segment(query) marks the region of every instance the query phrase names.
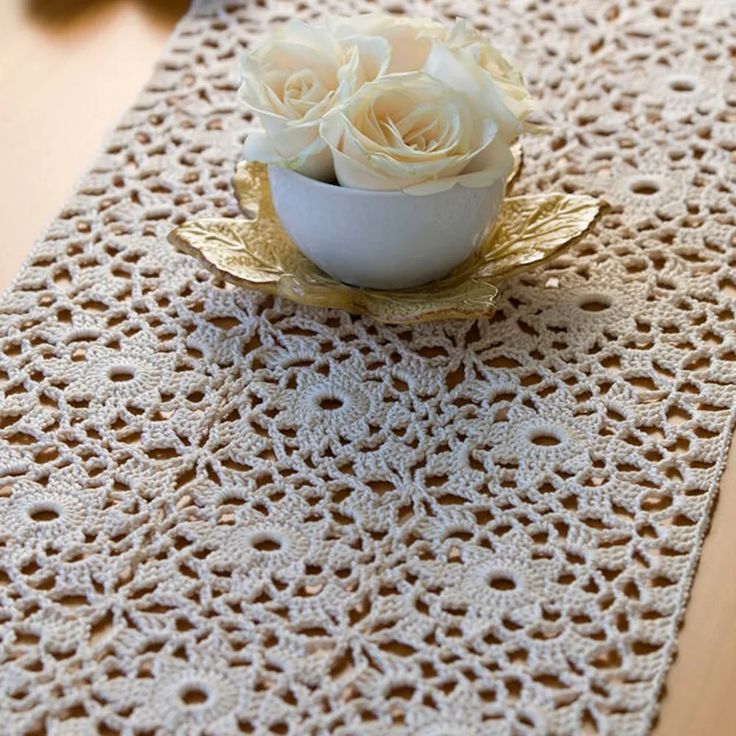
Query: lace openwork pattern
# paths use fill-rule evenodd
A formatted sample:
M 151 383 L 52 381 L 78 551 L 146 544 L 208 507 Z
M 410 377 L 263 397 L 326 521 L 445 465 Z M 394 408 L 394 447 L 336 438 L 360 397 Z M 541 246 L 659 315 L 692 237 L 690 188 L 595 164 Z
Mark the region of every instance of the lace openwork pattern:
M 181 23 L 154 75 L 57 221 L 51 225 L 2 303 L 0 343 L 0 712 L 4 734 L 233 734 L 474 736 L 478 734 L 641 734 L 650 729 L 726 455 L 736 400 L 734 169 L 736 102 L 733 5 L 724 2 L 562 1 L 436 2 L 384 2 L 388 11 L 467 17 L 517 59 L 545 107 L 554 135 L 529 141 L 516 192 L 577 191 L 604 197 L 611 207 L 568 256 L 508 284 L 493 319 L 392 327 L 336 311 L 311 309 L 225 286 L 166 243 L 174 225 L 205 216 L 240 216 L 230 180 L 251 117 L 236 104 L 237 54 L 277 19 L 376 9 L 369 1 L 227 2 L 200 0 Z

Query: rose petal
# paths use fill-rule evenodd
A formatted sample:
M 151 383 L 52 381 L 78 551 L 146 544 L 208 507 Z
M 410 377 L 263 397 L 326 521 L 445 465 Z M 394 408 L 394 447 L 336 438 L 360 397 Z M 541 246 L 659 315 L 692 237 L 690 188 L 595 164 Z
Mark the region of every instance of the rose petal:
M 485 104 L 498 125 L 498 134 L 509 143 L 517 137 L 521 128 L 520 122 L 508 109 L 490 77 L 479 67 L 467 50 L 459 48 L 451 48 L 435 42 L 424 66 L 424 71 L 454 89 L 465 93 L 475 100 Z
M 441 24 L 426 18 L 414 18 L 398 17 L 386 14 L 373 13 L 356 16 L 352 18 L 329 17 L 327 25 L 340 41 L 356 36 L 379 37 L 386 39 L 390 45 L 391 53 L 390 64 L 385 72 L 389 74 L 418 71 L 422 66 L 431 48 L 432 39 L 446 39 L 447 29 Z
M 334 168 L 330 148 L 315 134 L 311 142 L 305 146 L 291 150 L 283 148 L 278 144 L 284 144 L 282 139 L 268 135 L 264 130 L 256 129 L 249 133 L 243 146 L 242 155 L 244 160 L 254 161 L 281 166 L 292 169 L 306 176 L 323 181 L 331 181 L 334 177 Z
M 263 129 L 255 129 L 250 131 L 245 141 L 242 151 L 242 155 L 245 160 L 262 162 L 263 163 L 274 163 L 282 159 L 273 147 L 272 140 Z
M 341 186 L 366 190 L 374 190 L 395 191 L 411 185 L 414 180 L 410 178 L 400 179 L 383 175 L 361 161 L 347 156 L 339 151 L 332 149 L 335 173 L 337 180 Z
M 457 19 L 447 39 L 447 45 L 451 47 L 461 47 L 468 48 L 477 62 L 492 78 L 499 90 L 508 109 L 520 120 L 525 131 L 529 131 L 532 126 L 527 126 L 524 122 L 528 115 L 536 109 L 536 105 L 527 88 L 522 75 L 506 57 L 497 49 L 487 42 L 483 35 L 463 19 Z
M 391 57 L 391 50 L 389 42 L 384 38 L 376 36 L 362 36 L 356 35 L 343 38 L 343 44 L 347 49 L 355 48 L 358 55 L 358 61 L 356 65 L 359 75 L 356 79 L 353 90 L 361 84 L 371 81 L 387 73 Z
M 502 139 L 496 138 L 488 147 L 474 158 L 460 175 L 422 183 L 403 188 L 403 192 L 414 195 L 424 196 L 446 190 L 456 185 L 472 188 L 478 188 L 489 186 L 500 179 L 505 181 L 513 168 L 514 162 L 513 156 L 509 147 Z

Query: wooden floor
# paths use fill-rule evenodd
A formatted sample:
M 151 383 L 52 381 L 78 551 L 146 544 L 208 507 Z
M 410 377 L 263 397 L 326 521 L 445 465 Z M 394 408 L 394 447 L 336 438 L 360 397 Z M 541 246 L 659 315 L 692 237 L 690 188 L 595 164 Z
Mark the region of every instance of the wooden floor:
M 161 48 L 187 4 L 186 0 L 1 0 L 0 27 L 4 31 L 0 53 L 0 218 L 4 234 L 0 264 L 0 290 L 6 288 L 44 225 L 51 221 L 73 189 L 76 181 L 90 165 L 105 136 L 145 82 Z M 656 736 L 732 736 L 736 731 L 736 454 L 733 448 L 680 639 L 680 652 L 668 679 Z

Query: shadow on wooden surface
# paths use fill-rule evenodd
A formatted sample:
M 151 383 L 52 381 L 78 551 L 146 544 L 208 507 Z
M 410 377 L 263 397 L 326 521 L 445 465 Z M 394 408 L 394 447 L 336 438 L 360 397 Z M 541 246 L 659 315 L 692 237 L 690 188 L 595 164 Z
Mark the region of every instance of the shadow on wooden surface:
M 49 26 L 63 26 L 105 9 L 122 4 L 137 5 L 154 21 L 169 24 L 175 22 L 184 15 L 190 4 L 190 0 L 26 0 L 25 9 L 27 16 L 31 21 Z

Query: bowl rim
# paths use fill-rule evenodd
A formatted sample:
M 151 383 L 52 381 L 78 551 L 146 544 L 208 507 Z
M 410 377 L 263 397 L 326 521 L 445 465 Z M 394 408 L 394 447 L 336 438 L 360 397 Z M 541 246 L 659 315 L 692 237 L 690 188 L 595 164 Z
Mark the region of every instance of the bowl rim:
M 396 199 L 409 197 L 414 200 L 428 198 L 445 194 L 460 188 L 474 190 L 480 190 L 489 189 L 497 185 L 499 179 L 505 179 L 499 175 L 489 184 L 483 187 L 465 187 L 457 182 L 447 189 L 429 194 L 422 195 L 409 193 L 402 190 L 376 190 L 344 187 L 336 183 L 326 182 L 312 178 L 292 169 L 274 164 L 267 164 L 268 170 L 278 169 L 285 175 L 292 175 L 297 181 L 301 180 L 305 186 L 312 186 L 318 189 L 322 188 L 339 196 L 353 197 L 360 196 L 374 198 Z

